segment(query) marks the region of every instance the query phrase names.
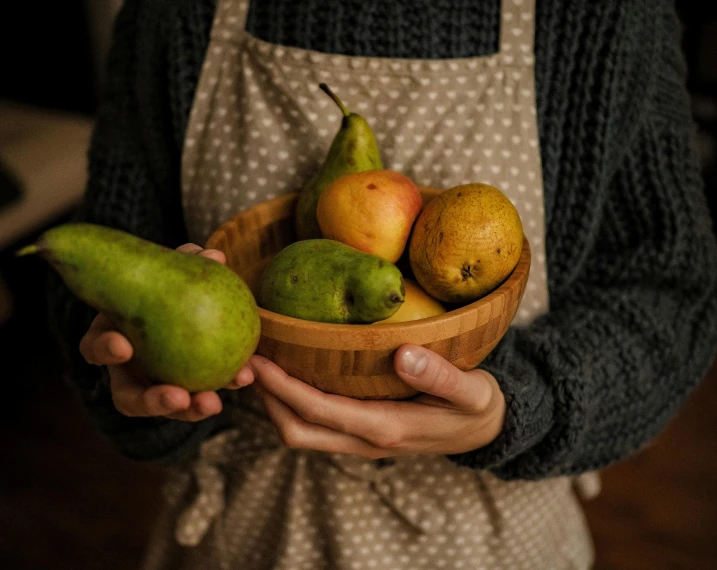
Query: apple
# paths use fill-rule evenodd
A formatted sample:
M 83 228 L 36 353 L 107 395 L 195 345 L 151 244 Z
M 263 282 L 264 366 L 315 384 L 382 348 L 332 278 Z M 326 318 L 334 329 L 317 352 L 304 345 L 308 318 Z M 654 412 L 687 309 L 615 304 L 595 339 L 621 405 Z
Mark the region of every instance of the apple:
M 407 176 L 391 170 L 379 169 L 346 174 L 338 177 L 324 189 L 319 198 L 317 208 L 317 220 L 324 238 L 336 240 L 368 253 L 376 255 L 394 263 L 400 258 L 406 246 L 412 227 L 422 208 L 422 197 L 417 185 Z

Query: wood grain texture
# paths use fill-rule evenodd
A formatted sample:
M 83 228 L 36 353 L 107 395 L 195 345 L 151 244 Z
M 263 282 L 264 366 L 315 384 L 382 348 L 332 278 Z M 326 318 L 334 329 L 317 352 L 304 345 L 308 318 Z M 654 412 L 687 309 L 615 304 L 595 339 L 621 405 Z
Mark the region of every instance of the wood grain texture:
M 273 361 L 288 373 L 323 391 L 363 399 L 399 399 L 413 396 L 417 393 L 396 375 L 393 368 L 393 359 L 396 349 L 406 343 L 418 344 L 436 352 L 464 371 L 475 368 L 497 344 L 506 332 L 520 304 L 529 275 L 531 254 L 528 242 L 524 239 L 523 250 L 517 266 L 505 282 L 490 294 L 474 302 L 443 314 L 415 321 L 387 324 L 381 326 L 345 324 L 341 325 L 315 322 L 289 317 L 260 308 L 262 335 L 256 352 Z M 296 240 L 293 217 L 297 194 L 293 193 L 257 205 L 236 215 L 218 228 L 207 241 L 206 247 L 223 251 L 227 258 L 227 265 L 243 278 L 256 294 L 262 272 L 274 255 Z M 422 189 L 425 204 L 438 194 L 437 190 Z

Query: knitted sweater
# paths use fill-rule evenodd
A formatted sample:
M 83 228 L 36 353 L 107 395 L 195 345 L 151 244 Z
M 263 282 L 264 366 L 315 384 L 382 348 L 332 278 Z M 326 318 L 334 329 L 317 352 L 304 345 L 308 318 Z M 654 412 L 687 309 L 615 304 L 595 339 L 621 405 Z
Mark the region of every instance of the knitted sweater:
M 704 198 L 680 48 L 678 21 L 669 2 L 661 0 L 603 1 L 540 0 L 536 16 L 536 63 L 537 105 L 544 181 L 550 312 L 525 329 L 512 329 L 481 366 L 496 376 L 508 402 L 505 426 L 499 438 L 485 448 L 449 457 L 458 464 L 490 470 L 504 479 L 534 479 L 598 469 L 628 456 L 652 439 L 670 420 L 706 372 L 717 345 L 717 249 Z M 90 181 L 78 219 L 116 227 L 173 248 L 187 241 L 180 201 L 180 159 L 183 139 L 213 19 L 214 0 L 127 0 L 117 22 L 106 85 L 89 154 Z M 488 55 L 498 49 L 500 0 L 253 0 L 246 28 L 266 41 L 322 51 L 369 56 L 432 58 Z M 121 453 L 136 460 L 172 462 L 195 454 L 199 442 L 223 427 L 221 416 L 192 424 L 161 418 L 126 418 L 115 410 L 103 371 L 83 363 L 76 346 L 94 314 L 53 276 L 50 289 L 54 328 L 68 355 L 69 377 L 98 428 Z

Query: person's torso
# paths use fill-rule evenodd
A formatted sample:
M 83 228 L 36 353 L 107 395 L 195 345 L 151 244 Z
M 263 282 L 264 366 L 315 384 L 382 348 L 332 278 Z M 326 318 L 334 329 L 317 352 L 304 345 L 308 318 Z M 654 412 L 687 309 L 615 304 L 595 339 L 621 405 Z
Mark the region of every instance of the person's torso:
M 238 211 L 281 194 L 299 190 L 319 166 L 340 123 L 340 113 L 317 87 L 326 81 L 349 105 L 365 116 L 375 132 L 386 167 L 406 173 L 422 185 L 443 188 L 471 182 L 488 182 L 502 189 L 520 212 L 533 253 L 531 275 L 515 324 L 527 324 L 548 309 L 541 168 L 535 105 L 533 40 L 534 16 L 532 0 L 503 0 L 499 51 L 488 56 L 431 60 L 349 56 L 268 43 L 245 31 L 246 0 L 222 0 L 219 4 L 184 143 L 182 170 L 184 210 L 190 238 L 201 245 L 216 226 Z M 408 552 L 393 564 L 399 569 L 454 557 L 442 530 L 466 543 L 457 560 L 471 561 L 476 539 L 502 564 L 536 532 L 514 508 L 521 500 L 532 504 L 556 538 L 570 520 L 580 531 L 568 541 L 572 546 L 526 549 L 526 564 L 555 555 L 566 568 L 590 557 L 583 524 L 567 477 L 527 484 L 503 484 L 488 474 L 459 467 L 440 455 L 413 456 L 382 463 L 357 457 L 285 449 L 249 390 L 239 393 L 228 413 L 237 426 L 204 443 L 201 458 L 193 468 L 199 496 L 178 498 L 184 506 L 176 526 L 178 542 L 209 550 L 207 555 L 253 568 L 294 568 L 307 556 L 318 556 L 312 567 L 347 568 L 377 562 L 370 551 L 355 553 L 346 541 L 370 541 L 383 547 L 403 543 Z M 279 527 L 233 547 L 223 528 L 260 525 L 278 516 Z M 274 561 L 246 559 L 251 549 L 278 556 Z M 355 530 L 341 523 L 346 503 L 356 505 L 348 519 Z M 268 492 L 253 500 L 252 484 L 261 482 Z M 213 552 L 210 541 L 220 538 L 230 542 Z M 379 536 L 370 528 L 376 521 L 387 530 Z M 460 495 L 460 503 L 444 495 L 449 492 Z M 310 511 L 321 513 L 318 519 L 305 514 Z

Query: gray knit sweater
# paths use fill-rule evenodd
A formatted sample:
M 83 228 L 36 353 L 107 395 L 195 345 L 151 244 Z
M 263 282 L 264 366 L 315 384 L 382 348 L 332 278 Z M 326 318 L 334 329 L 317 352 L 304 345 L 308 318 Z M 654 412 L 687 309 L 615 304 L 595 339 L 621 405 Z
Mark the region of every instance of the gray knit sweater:
M 507 399 L 507 417 L 502 435 L 486 448 L 450 457 L 459 464 L 490 470 L 505 479 L 550 477 L 600 468 L 626 457 L 652 439 L 670 420 L 709 367 L 717 344 L 717 249 L 708 216 L 696 153 L 676 18 L 670 3 L 662 0 L 594 1 L 541 0 L 537 3 L 536 60 L 537 101 L 544 180 L 551 312 L 524 330 L 512 330 L 482 365 L 497 377 Z M 186 125 L 212 22 L 214 0 L 127 0 L 116 26 L 105 91 L 90 152 L 90 182 L 78 219 L 116 227 L 174 248 L 187 240 L 180 204 L 180 156 Z M 433 58 L 487 55 L 498 48 L 500 0 L 253 0 L 247 28 L 268 42 L 354 55 Z M 82 362 L 76 346 L 94 314 L 53 277 L 50 289 L 53 325 L 68 357 L 68 375 L 101 433 L 122 453 L 135 460 L 172 462 L 192 455 L 202 440 L 223 427 L 221 416 L 194 424 L 165 419 L 129 419 L 116 412 L 102 371 Z

